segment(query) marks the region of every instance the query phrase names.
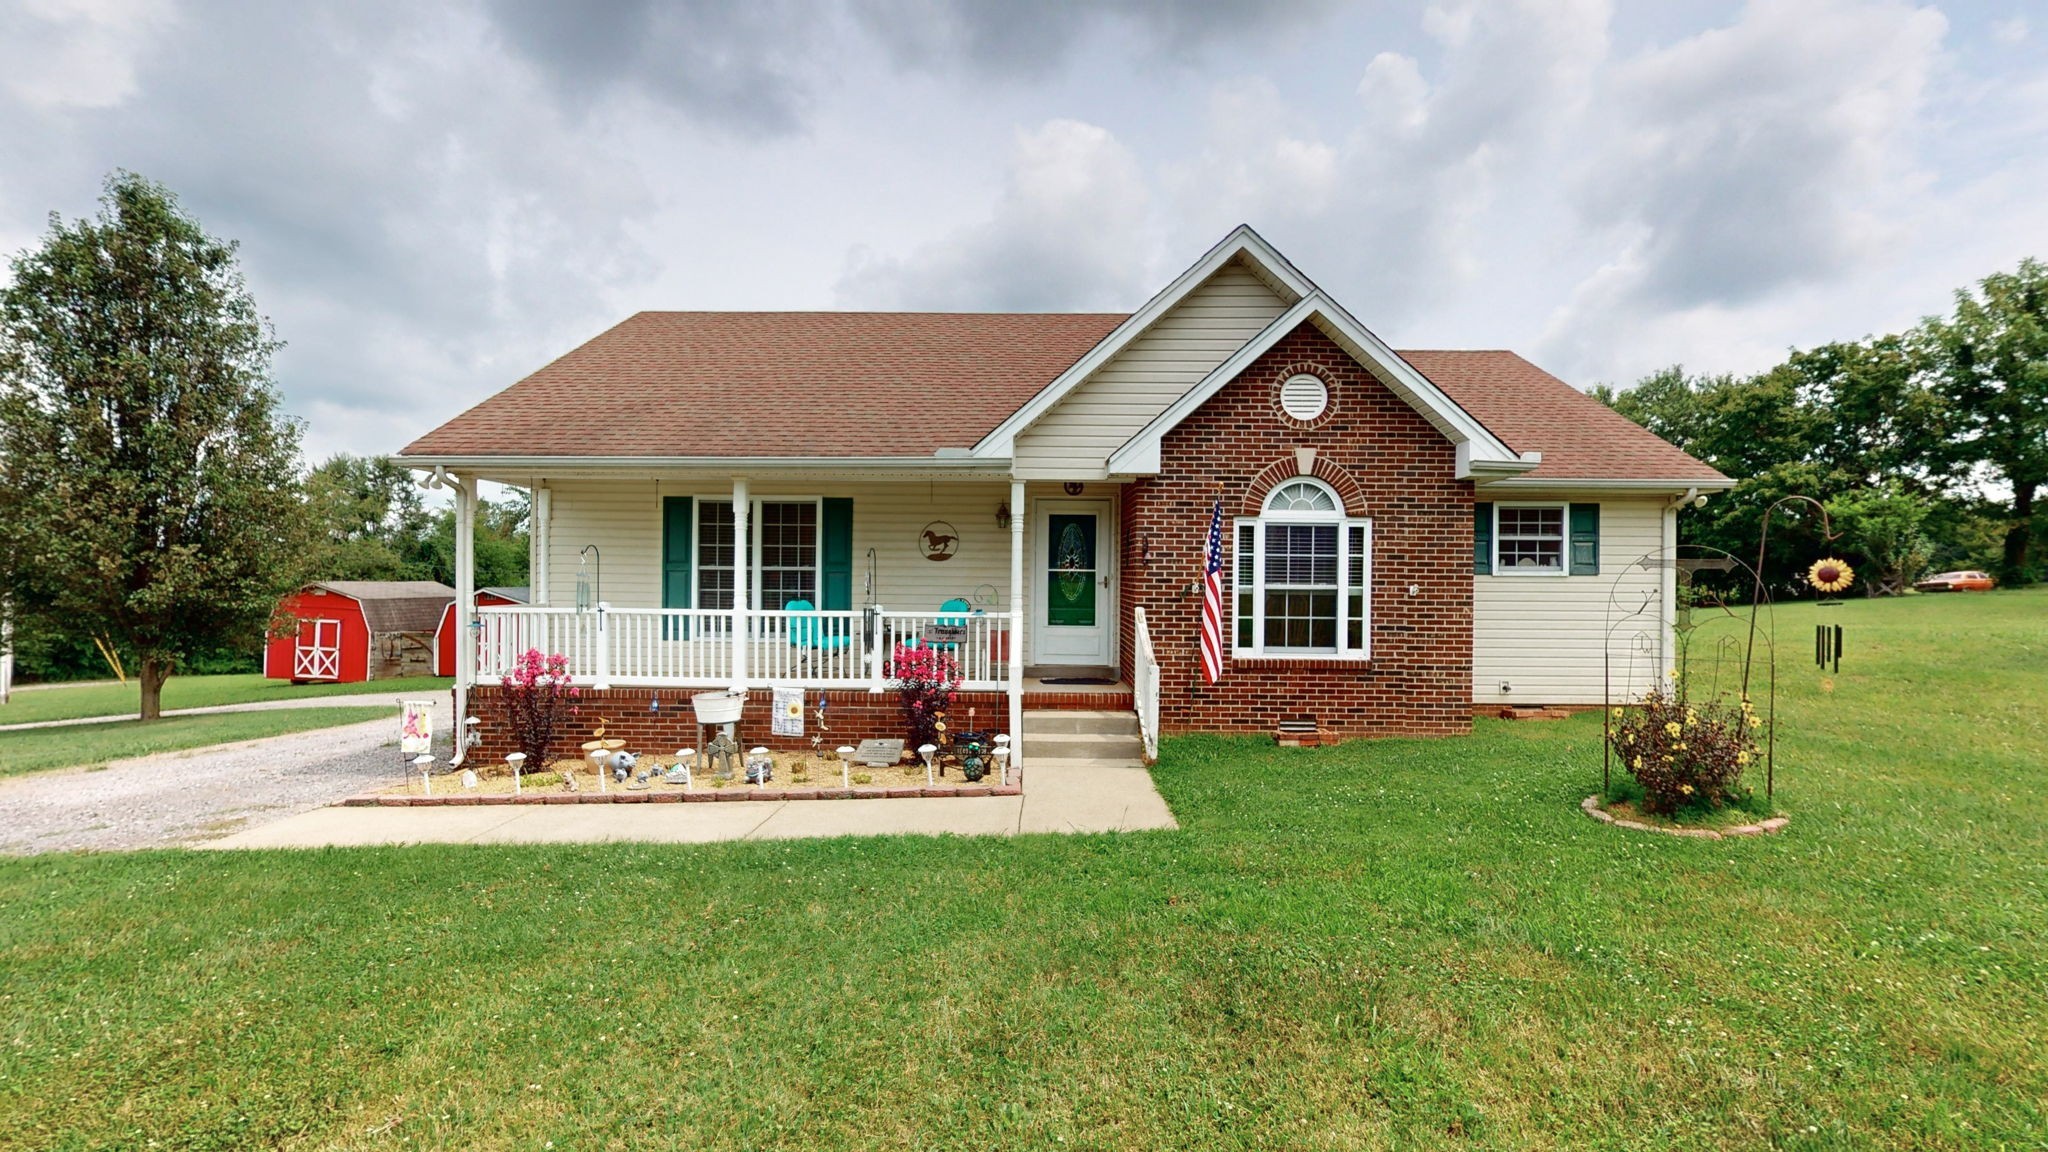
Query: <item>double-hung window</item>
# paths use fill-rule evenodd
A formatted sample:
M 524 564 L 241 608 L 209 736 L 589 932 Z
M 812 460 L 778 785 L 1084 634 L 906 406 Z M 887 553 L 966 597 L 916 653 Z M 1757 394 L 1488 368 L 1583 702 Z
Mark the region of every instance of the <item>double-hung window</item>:
M 819 504 L 816 500 L 754 501 L 749 518 L 749 606 L 779 610 L 794 599 L 819 603 Z M 727 611 L 733 607 L 736 578 L 735 520 L 731 501 L 701 501 L 697 522 L 697 608 Z
M 1495 555 L 1493 570 L 1497 575 L 1565 575 L 1566 507 L 1562 504 L 1496 504 Z
M 1240 519 L 1235 524 L 1235 610 L 1234 653 L 1239 656 L 1369 657 L 1370 650 L 1371 521 L 1346 517 L 1334 492 L 1319 481 L 1303 478 L 1280 484 L 1268 498 L 1260 517 Z

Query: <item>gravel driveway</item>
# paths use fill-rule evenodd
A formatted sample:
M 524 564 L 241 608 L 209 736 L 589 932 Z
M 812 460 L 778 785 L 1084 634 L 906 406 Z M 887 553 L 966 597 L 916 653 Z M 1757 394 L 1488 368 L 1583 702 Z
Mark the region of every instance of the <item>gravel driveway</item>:
M 398 780 L 396 718 L 221 746 L 119 760 L 100 770 L 59 770 L 0 780 L 0 853 L 21 854 L 75 850 L 118 850 L 174 846 L 209 839 L 335 802 L 375 783 Z M 437 756 L 447 756 L 448 700 L 436 703 Z

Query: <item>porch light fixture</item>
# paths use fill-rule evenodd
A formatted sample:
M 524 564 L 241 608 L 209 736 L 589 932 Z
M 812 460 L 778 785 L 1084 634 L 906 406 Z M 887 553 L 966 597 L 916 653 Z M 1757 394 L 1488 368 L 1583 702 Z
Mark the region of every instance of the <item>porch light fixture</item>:
M 1008 530 L 1012 521 L 1012 512 L 1006 500 L 1000 501 L 995 514 L 997 526 L 1002 530 Z
M 597 545 L 589 544 L 580 550 L 578 571 L 576 581 L 576 610 L 580 612 L 589 611 L 601 598 L 601 551 Z M 596 593 L 594 596 L 590 572 L 590 560 L 594 554 L 596 558 Z

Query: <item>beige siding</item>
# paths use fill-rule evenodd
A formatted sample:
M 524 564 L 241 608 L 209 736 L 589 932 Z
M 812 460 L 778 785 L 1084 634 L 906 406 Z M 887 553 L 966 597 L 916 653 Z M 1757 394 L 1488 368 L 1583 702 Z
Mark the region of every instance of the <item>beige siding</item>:
M 1239 262 L 1228 263 L 1016 438 L 1014 453 L 1016 474 L 1024 479 L 1102 479 L 1108 456 L 1286 309 L 1280 297 Z
M 854 501 L 853 605 L 874 603 L 895 611 L 931 610 L 953 597 L 963 597 L 994 614 L 1010 607 L 1010 531 L 997 526 L 995 509 L 1009 497 L 1008 481 L 833 482 L 828 488 L 756 478 L 749 484 L 752 497 L 845 495 Z M 554 606 L 574 605 L 578 553 L 586 544 L 598 543 L 603 555 L 602 597 L 617 608 L 659 608 L 661 531 L 658 497 L 689 495 L 698 499 L 730 500 L 730 489 L 662 482 L 623 480 L 604 482 L 555 481 L 551 486 L 550 597 Z M 962 543 L 947 561 L 926 560 L 920 547 L 920 532 L 935 519 L 951 524 Z M 1029 533 L 1039 499 L 1064 497 L 1059 484 L 1032 484 L 1021 516 L 1025 521 L 1026 608 L 1035 573 Z M 1115 485 L 1090 485 L 1086 495 L 1110 500 L 1110 540 L 1105 559 L 1113 567 L 1117 555 Z M 868 594 L 869 549 L 874 549 L 874 593 Z M 1027 663 L 1031 658 L 1028 620 L 1021 643 Z M 1105 593 L 1105 611 L 1115 614 L 1114 590 Z
M 1636 566 L 1635 561 L 1662 548 L 1663 499 L 1617 499 L 1570 493 L 1491 495 L 1482 488 L 1478 497 L 1502 503 L 1592 501 L 1601 502 L 1599 576 L 1474 576 L 1474 702 L 1480 704 L 1597 704 L 1603 702 L 1603 659 L 1611 645 L 1617 691 L 1644 689 L 1660 677 L 1666 637 L 1661 625 L 1663 584 L 1661 568 Z M 1608 636 L 1609 625 L 1648 603 L 1648 610 Z

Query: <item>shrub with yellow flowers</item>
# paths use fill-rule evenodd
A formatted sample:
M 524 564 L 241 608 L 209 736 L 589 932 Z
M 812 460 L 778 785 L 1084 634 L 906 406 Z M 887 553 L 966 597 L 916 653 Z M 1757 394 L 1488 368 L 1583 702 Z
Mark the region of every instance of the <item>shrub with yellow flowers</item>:
M 1609 747 L 1644 791 L 1646 810 L 1665 815 L 1682 808 L 1720 808 L 1743 798 L 1740 780 L 1745 768 L 1758 761 L 1765 722 L 1746 697 L 1734 703 L 1690 701 L 1680 683 L 1671 690 L 1652 690 L 1636 708 L 1615 708 L 1609 726 Z

